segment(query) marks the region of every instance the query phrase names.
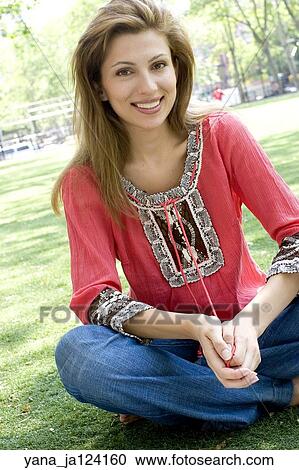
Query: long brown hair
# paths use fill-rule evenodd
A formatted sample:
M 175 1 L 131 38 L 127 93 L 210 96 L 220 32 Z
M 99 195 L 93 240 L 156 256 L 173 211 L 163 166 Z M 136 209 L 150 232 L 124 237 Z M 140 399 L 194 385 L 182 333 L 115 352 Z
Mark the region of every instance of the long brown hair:
M 61 187 L 64 176 L 73 166 L 84 165 L 92 168 L 98 184 L 99 193 L 111 216 L 116 223 L 122 226 L 120 216 L 121 212 L 137 219 L 137 214 L 122 185 L 121 174 L 130 152 L 129 134 L 107 100 L 101 102 L 99 86 L 101 79 L 100 71 L 108 45 L 113 38 L 124 33 L 139 33 L 150 29 L 165 35 L 170 49 L 173 63 L 178 66 L 177 87 L 177 95 L 175 103 L 167 118 L 171 130 L 178 136 L 185 134 L 189 127 L 197 123 L 211 112 L 215 111 L 215 106 L 204 102 L 193 108 L 190 105 L 195 67 L 195 60 L 188 34 L 178 20 L 163 6 L 158 4 L 153 0 L 112 0 L 107 4 L 100 8 L 80 39 L 71 60 L 71 68 L 75 89 L 75 105 L 73 117 L 73 127 L 77 142 L 77 149 L 74 156 L 58 177 L 52 189 L 51 204 L 55 215 L 61 215 L 59 204 L 62 200 Z

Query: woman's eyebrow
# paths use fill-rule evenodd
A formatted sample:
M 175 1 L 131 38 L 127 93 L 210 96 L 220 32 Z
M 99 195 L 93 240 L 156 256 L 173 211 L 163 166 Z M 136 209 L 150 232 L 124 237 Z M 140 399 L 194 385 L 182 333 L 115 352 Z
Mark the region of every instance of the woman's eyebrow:
M 110 68 L 112 68 L 116 66 L 116 65 L 123 64 L 136 65 L 135 63 L 126 61 L 120 61 L 116 63 Z M 168 57 L 167 54 L 161 53 L 151 58 L 148 62 L 149 63 L 154 60 L 162 56 L 164 56 Z

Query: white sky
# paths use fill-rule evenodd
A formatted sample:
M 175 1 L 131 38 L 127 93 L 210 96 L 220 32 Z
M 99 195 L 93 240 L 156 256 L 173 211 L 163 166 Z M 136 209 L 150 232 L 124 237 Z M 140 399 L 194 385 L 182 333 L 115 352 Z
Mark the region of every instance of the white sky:
M 47 22 L 59 17 L 61 17 L 71 8 L 75 1 L 76 0 L 39 0 L 39 4 L 33 9 L 27 13 L 23 15 L 25 21 L 36 29 L 42 28 Z M 163 0 L 164 4 L 169 7 L 174 15 L 179 15 L 189 8 L 190 0 Z
M 75 1 L 76 0 L 39 0 L 38 5 L 33 9 L 23 14 L 24 20 L 32 26 L 37 29 L 42 28 L 47 22 L 56 18 L 63 17 L 66 12 L 71 8 Z

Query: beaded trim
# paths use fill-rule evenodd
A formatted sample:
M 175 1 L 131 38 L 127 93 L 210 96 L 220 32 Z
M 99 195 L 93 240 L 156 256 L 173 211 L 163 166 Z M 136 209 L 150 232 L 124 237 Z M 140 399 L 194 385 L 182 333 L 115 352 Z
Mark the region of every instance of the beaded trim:
M 180 186 L 164 192 L 155 193 L 151 195 L 137 188 L 129 181 L 123 178 L 124 186 L 127 192 L 140 201 L 132 200 L 132 204 L 138 208 L 139 217 L 153 253 L 160 267 L 161 272 L 171 287 L 179 287 L 184 285 L 184 279 L 179 269 L 167 235 L 167 222 L 164 209 L 161 205 L 173 198 L 177 198 L 176 205 L 185 226 L 189 232 L 192 239 L 189 241 L 203 277 L 212 275 L 224 265 L 224 258 L 217 235 L 208 212 L 197 188 L 202 162 L 203 137 L 202 132 L 202 122 L 198 127 L 200 140 L 196 141 L 196 126 L 191 127 L 188 132 L 187 157 L 185 163 L 185 167 Z M 169 205 L 166 209 L 171 220 L 172 230 L 176 239 L 176 245 L 181 254 L 181 260 L 188 283 L 197 282 L 200 278 L 198 272 L 187 251 L 181 229 L 173 208 Z M 196 168 L 193 180 L 194 164 Z
M 122 325 L 125 321 L 136 315 L 138 313 L 153 308 L 152 306 L 138 301 L 134 301 L 124 294 L 111 288 L 105 288 L 94 300 L 89 309 L 89 319 L 92 324 L 109 326 L 116 331 L 125 335 L 136 339 L 145 344 L 149 344 L 152 340 L 149 338 L 139 338 L 139 337 L 124 331 Z
M 184 202 L 194 222 L 188 225 L 192 238 L 189 242 L 193 249 L 193 254 L 197 257 L 197 261 L 203 277 L 211 275 L 220 269 L 224 264 L 224 259 L 218 237 L 213 226 L 208 212 L 204 206 L 202 199 L 196 188 Z M 175 259 L 171 251 L 158 222 L 158 218 L 162 220 L 166 226 L 166 217 L 163 210 L 159 210 L 159 214 L 155 214 L 151 211 L 139 209 L 140 218 L 146 236 L 151 246 L 154 255 L 160 267 L 161 272 L 171 287 L 179 287 L 185 284 L 182 274 L 175 263 Z M 198 273 L 196 267 L 178 240 L 178 234 L 176 237 L 177 248 L 181 251 L 182 262 L 188 283 L 197 282 L 200 278 Z M 196 237 L 200 238 L 200 242 L 204 245 L 205 251 L 205 255 L 197 250 L 197 246 L 199 242 Z M 179 224 L 177 220 L 173 220 L 172 229 L 175 234 L 179 231 Z M 180 214 L 182 211 L 183 201 L 177 203 L 177 208 Z M 186 227 L 188 222 L 182 218 Z M 197 228 L 197 236 L 194 229 Z
M 266 275 L 266 281 L 272 276 L 281 273 L 295 273 L 299 272 L 299 231 L 297 233 L 291 236 L 285 237 L 282 242 L 279 250 L 275 257 L 274 257 L 270 268 Z

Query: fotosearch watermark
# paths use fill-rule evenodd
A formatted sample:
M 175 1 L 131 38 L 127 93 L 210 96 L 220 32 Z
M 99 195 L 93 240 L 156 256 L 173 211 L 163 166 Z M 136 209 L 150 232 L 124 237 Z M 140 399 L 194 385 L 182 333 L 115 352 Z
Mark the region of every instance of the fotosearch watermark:
M 154 308 L 153 313 L 145 320 L 136 315 L 130 319 L 130 322 L 136 324 L 154 324 L 158 325 L 181 324 L 186 320 L 186 317 L 182 317 L 178 315 L 173 315 L 173 313 L 192 314 L 192 321 L 196 324 L 200 325 L 202 320 L 201 314 L 206 315 L 205 320 L 214 324 L 219 321 L 218 314 L 222 321 L 228 321 L 233 319 L 241 310 L 239 304 L 232 303 L 214 304 L 214 308 L 218 317 L 213 316 L 211 305 L 198 311 L 198 307 L 193 304 L 183 303 L 185 304 L 178 304 L 174 310 L 170 312 L 165 305 L 161 304 Z M 75 320 L 75 323 L 81 323 L 79 317 L 66 305 L 59 305 L 53 306 L 50 305 L 46 306 L 40 306 L 39 313 L 40 324 L 48 320 L 58 323 L 65 323 Z M 247 306 L 241 317 L 252 319 L 252 325 L 259 325 L 260 316 L 271 312 L 272 306 L 268 303 L 258 304 L 260 303 L 252 303 L 250 310 Z M 85 305 L 75 307 L 79 310 L 87 310 Z M 104 320 L 105 315 L 104 307 L 101 315 Z M 238 324 L 238 316 L 235 323 Z
M 76 315 L 68 306 L 64 305 L 59 305 L 55 306 L 40 306 L 39 315 L 40 323 L 44 323 L 44 321 L 49 319 L 55 323 L 66 323 L 74 319 L 76 323 L 81 323 L 80 319 Z

